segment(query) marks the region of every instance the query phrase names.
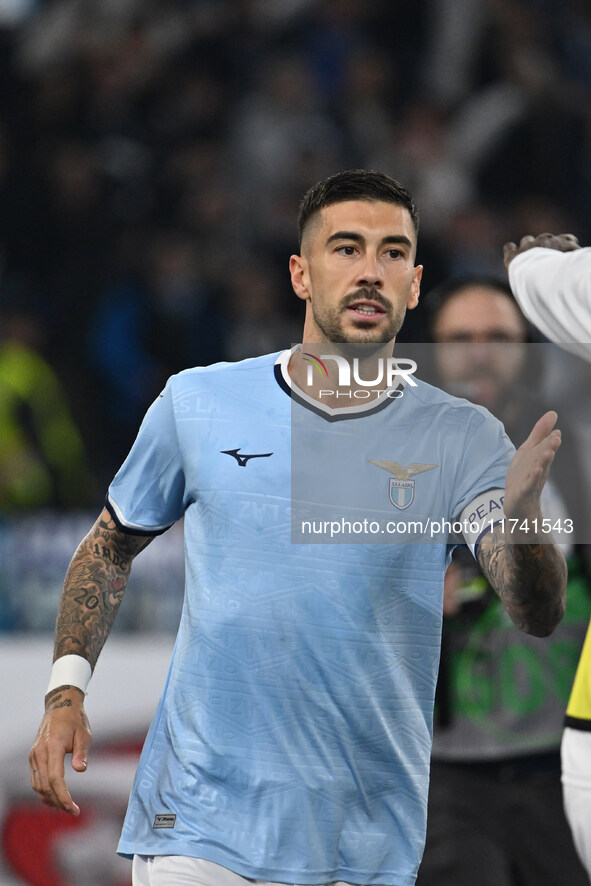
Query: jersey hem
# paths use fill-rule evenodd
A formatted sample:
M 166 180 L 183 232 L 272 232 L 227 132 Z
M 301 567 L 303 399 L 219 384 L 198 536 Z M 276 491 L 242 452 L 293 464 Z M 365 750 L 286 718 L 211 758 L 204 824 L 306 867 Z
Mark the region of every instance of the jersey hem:
M 173 524 L 151 528 L 125 522 L 123 516 L 117 506 L 110 498 L 107 494 L 105 501 L 105 506 L 119 529 L 123 532 L 128 534 L 148 536 L 154 536 L 162 534 L 168 530 Z
M 194 846 L 183 843 L 172 846 L 159 844 L 152 846 L 132 849 L 128 843 L 121 841 L 117 849 L 117 855 L 132 860 L 134 855 L 149 856 L 165 855 L 198 858 L 223 866 L 233 873 L 248 879 L 263 880 L 279 884 L 299 883 L 305 886 L 316 886 L 320 883 L 331 883 L 337 881 L 343 881 L 349 884 L 363 886 L 415 886 L 416 875 L 401 875 L 390 872 L 369 873 L 338 869 L 326 871 L 324 870 L 304 873 L 285 869 L 270 869 L 242 864 L 237 865 L 234 858 L 229 858 L 223 853 L 213 852 L 203 848 L 196 851 Z
M 591 732 L 591 719 L 580 718 L 570 715 L 566 715 L 564 719 L 564 726 L 582 731 L 587 731 Z

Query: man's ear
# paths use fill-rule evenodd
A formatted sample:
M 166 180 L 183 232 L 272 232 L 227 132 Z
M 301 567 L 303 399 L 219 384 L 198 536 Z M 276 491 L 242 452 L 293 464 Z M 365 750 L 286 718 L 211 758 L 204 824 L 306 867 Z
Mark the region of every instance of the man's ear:
M 296 295 L 303 300 L 309 300 L 308 269 L 308 264 L 307 259 L 299 255 L 291 255 L 289 264 L 292 286 Z
M 417 306 L 419 301 L 421 279 L 422 279 L 423 266 L 419 265 L 414 268 L 412 284 L 411 285 L 411 289 L 407 303 L 407 309 L 411 310 Z

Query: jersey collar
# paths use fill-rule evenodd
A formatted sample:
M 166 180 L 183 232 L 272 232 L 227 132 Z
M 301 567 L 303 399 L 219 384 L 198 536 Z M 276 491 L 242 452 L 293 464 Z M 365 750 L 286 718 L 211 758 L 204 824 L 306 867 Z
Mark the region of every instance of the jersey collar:
M 276 381 L 285 393 L 289 395 L 291 399 L 330 422 L 366 417 L 381 411 L 395 402 L 400 397 L 392 396 L 393 392 L 400 390 L 405 386 L 402 380 L 396 385 L 386 390 L 378 397 L 360 404 L 333 408 L 312 397 L 293 383 L 288 368 L 291 357 L 296 351 L 301 350 L 302 346 L 298 344 L 280 353 L 275 362 L 274 369 Z

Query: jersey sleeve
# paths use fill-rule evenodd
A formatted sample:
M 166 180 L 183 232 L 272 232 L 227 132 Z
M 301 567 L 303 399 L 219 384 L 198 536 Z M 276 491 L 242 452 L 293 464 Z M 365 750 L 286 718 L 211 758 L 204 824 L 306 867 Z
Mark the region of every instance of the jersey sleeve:
M 107 506 L 115 520 L 122 529 L 139 534 L 143 532 L 151 535 L 163 532 L 184 514 L 185 506 L 185 481 L 182 458 L 177 436 L 172 393 L 172 384 L 170 379 L 164 390 L 151 406 L 145 416 L 131 451 L 110 485 L 107 497 Z
M 458 519 L 464 509 L 482 493 L 494 488 L 504 489 L 507 470 L 515 452 L 515 448 L 506 433 L 502 424 L 484 409 L 475 407 L 465 439 L 463 452 L 458 468 L 451 511 L 453 519 Z

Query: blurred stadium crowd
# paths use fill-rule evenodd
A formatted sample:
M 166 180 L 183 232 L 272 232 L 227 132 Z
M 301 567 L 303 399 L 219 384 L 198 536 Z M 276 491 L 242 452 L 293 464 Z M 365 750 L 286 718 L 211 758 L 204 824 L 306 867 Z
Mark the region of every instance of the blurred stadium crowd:
M 383 169 L 411 187 L 422 216 L 419 260 L 425 264 L 424 292 L 447 276 L 464 271 L 502 272 L 500 244 L 530 231 L 573 230 L 587 243 L 591 233 L 591 8 L 586 0 L 373 0 L 111 0 L 4 0 L 0 5 L 0 336 L 0 511 L 6 515 L 37 506 L 98 506 L 111 477 L 126 453 L 146 407 L 170 374 L 191 365 L 243 358 L 283 347 L 300 336 L 300 315 L 287 275 L 287 258 L 295 249 L 295 217 L 300 196 L 314 180 L 340 169 L 360 166 Z M 409 316 L 404 339 L 421 340 L 421 311 Z

